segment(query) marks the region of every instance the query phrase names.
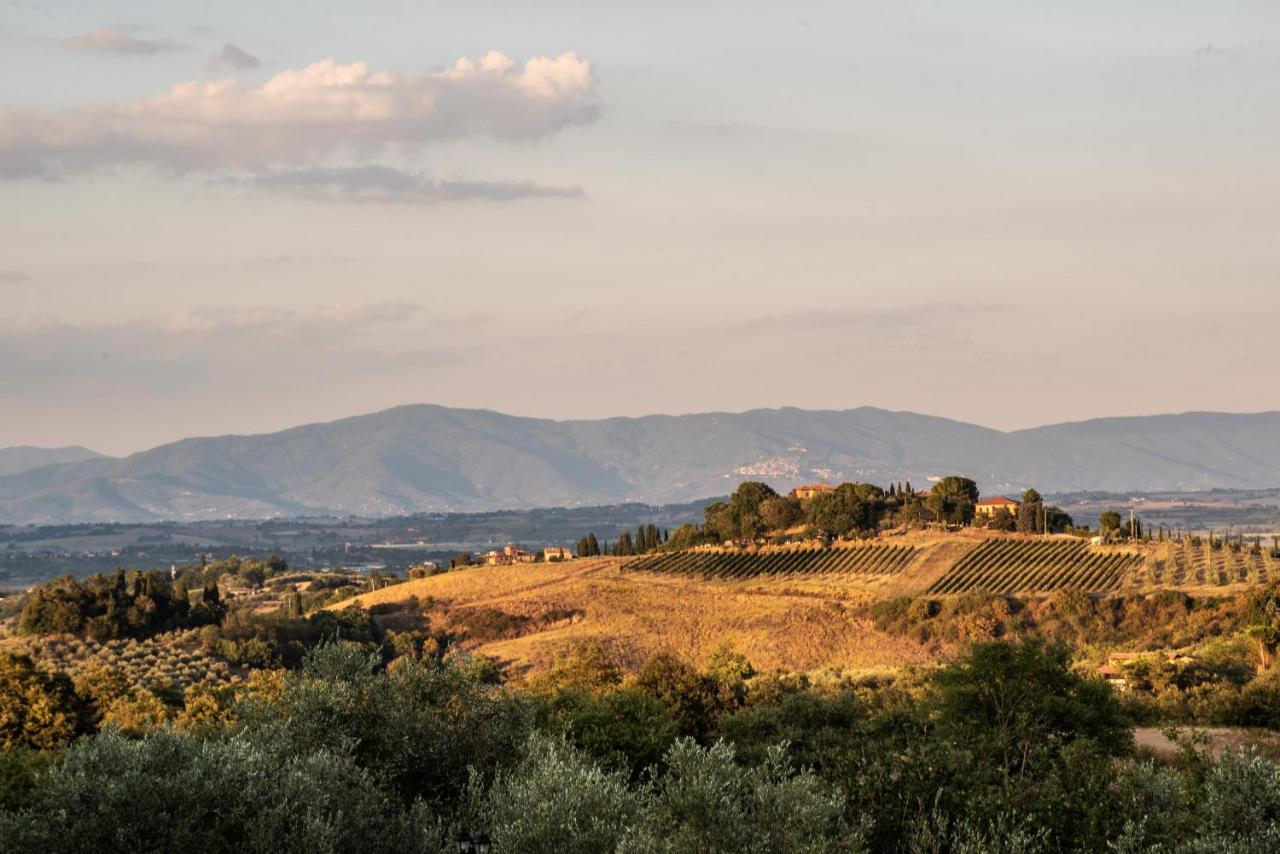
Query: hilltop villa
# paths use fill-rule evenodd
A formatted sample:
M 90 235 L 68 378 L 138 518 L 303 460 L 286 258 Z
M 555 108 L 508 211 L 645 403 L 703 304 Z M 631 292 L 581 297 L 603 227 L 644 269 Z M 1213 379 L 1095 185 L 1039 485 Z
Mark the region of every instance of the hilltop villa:
M 1004 496 L 995 496 L 995 497 L 984 499 L 978 502 L 975 506 L 975 514 L 981 516 L 991 516 L 1000 510 L 1003 509 L 1014 515 L 1021 503 Z
M 510 565 L 520 563 L 534 563 L 537 557 L 536 553 L 524 550 L 512 545 L 507 545 L 503 549 L 490 551 L 485 555 L 486 563 L 490 565 Z
M 834 491 L 834 487 L 827 484 L 812 484 L 795 487 L 791 492 L 792 496 L 802 501 L 810 499 L 821 493 L 830 492 Z

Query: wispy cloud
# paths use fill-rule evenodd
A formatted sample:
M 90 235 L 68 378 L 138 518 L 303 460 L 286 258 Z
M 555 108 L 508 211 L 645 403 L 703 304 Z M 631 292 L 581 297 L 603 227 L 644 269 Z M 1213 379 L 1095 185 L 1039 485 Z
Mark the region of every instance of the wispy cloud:
M 21 284 L 31 281 L 30 276 L 18 270 L 6 269 L 0 269 L 0 284 Z
M 414 204 L 433 204 L 451 201 L 471 200 L 508 201 L 531 198 L 573 198 L 585 195 L 580 187 L 546 186 L 526 181 L 440 180 L 423 173 L 375 165 L 341 168 L 317 168 L 271 171 L 255 175 L 240 183 L 254 188 L 319 200 Z
M 255 56 L 231 43 L 226 43 L 219 52 L 209 57 L 208 66 L 211 70 L 250 70 L 261 66 L 261 61 Z
M 69 37 L 63 41 L 64 46 L 73 50 L 84 52 L 136 56 L 150 56 L 162 53 L 188 49 L 188 47 L 170 39 L 149 39 L 134 35 L 124 28 L 104 28 L 93 32 Z
M 592 63 L 573 53 L 530 59 L 521 66 L 502 53 L 490 52 L 478 60 L 462 59 L 443 71 L 432 73 L 373 72 L 364 62 L 341 64 L 332 59 L 281 72 L 259 86 L 243 86 L 232 80 L 182 82 L 166 93 L 145 100 L 87 106 L 64 112 L 17 110 L 0 112 L 0 176 L 49 176 L 130 164 L 151 165 L 173 171 L 259 170 L 282 165 L 318 165 L 334 155 L 369 157 L 388 150 L 413 150 L 438 140 L 482 135 L 505 140 L 539 139 L 572 125 L 593 122 L 600 112 Z

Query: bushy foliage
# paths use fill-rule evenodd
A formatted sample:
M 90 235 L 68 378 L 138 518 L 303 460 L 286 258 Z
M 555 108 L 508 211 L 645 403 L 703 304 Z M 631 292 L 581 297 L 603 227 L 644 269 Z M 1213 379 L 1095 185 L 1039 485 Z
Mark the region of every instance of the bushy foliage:
M 1280 767 L 1248 751 L 1226 755 L 1210 769 L 1205 781 L 1201 811 L 1201 822 L 1195 839 L 1189 847 L 1191 851 L 1217 852 L 1280 851 Z
M 256 736 L 297 753 L 323 748 L 352 755 L 361 767 L 367 768 L 407 800 L 419 795 L 431 798 L 453 797 L 466 782 L 468 765 L 486 769 L 502 768 L 515 756 L 531 716 L 523 704 L 479 677 L 470 659 L 462 656 L 440 663 L 428 660 L 405 660 L 396 668 L 385 669 L 380 653 L 351 644 L 326 644 L 307 654 L 301 669 L 286 676 L 279 696 L 255 700 L 241 710 L 241 719 Z
M 662 850 L 720 852 L 851 852 L 864 850 L 861 825 L 847 826 L 841 794 L 809 771 L 794 772 L 783 745 L 769 747 L 761 763 L 743 768 L 735 762 L 734 748 L 721 740 L 705 748 L 686 738 L 675 743 L 664 758 L 665 771 L 654 782 L 653 824 L 661 830 Z
M 246 608 L 231 610 L 220 626 L 206 627 L 201 634 L 204 649 L 233 665 L 262 668 L 298 666 L 307 650 L 327 640 L 343 640 L 371 644 L 373 636 L 369 615 L 357 608 L 351 608 L 338 612 L 323 610 L 304 616 L 291 616 L 285 613 L 257 613 Z
M 625 770 L 637 779 L 645 769 L 658 763 L 679 732 L 679 727 L 665 706 L 653 697 L 632 688 L 594 693 L 572 690 L 560 690 L 540 698 L 537 709 L 541 728 L 560 735 L 595 761 L 609 768 Z
M 72 681 L 63 673 L 42 671 L 29 656 L 0 651 L 0 748 L 36 748 L 49 750 L 59 748 L 90 729 L 92 718 L 91 708 L 76 692 Z
M 42 780 L 29 808 L 0 815 L 0 849 L 38 854 L 95 854 L 106 851 L 157 852 L 267 852 L 430 851 L 397 802 L 379 787 L 373 775 L 347 756 L 320 748 L 296 754 L 251 738 L 201 739 L 164 731 L 136 740 L 108 732 L 73 746 Z
M 652 850 L 647 832 L 645 794 L 629 785 L 626 773 L 603 769 L 564 742 L 534 735 L 524 747 L 523 759 L 512 770 L 499 773 L 483 802 L 480 821 L 487 826 L 497 850 L 538 854 L 559 854 L 566 851 L 641 852 Z
M 17 626 L 20 633 L 31 635 L 66 633 L 102 641 L 122 637 L 145 638 L 161 632 L 216 622 L 223 614 L 215 586 L 212 593 L 206 590 L 201 602 L 193 609 L 186 586 L 181 583 L 173 584 L 161 574 L 117 571 L 113 576 L 95 575 L 82 582 L 68 576 L 41 586 L 30 593 L 19 617 Z
M 863 483 L 844 483 L 833 491 L 817 494 L 804 505 L 805 520 L 814 531 L 826 537 L 846 536 L 875 531 L 889 508 L 883 490 L 871 484 Z
M 497 685 L 476 661 L 458 653 L 398 657 L 388 666 L 382 649 L 348 642 L 320 645 L 296 671 L 256 671 L 249 681 L 192 686 L 172 722 L 80 738 L 56 756 L 24 749 L 0 751 L 0 851 L 442 851 L 459 828 L 491 835 L 495 851 L 708 852 L 759 854 L 784 851 L 985 852 L 1097 851 L 1232 852 L 1273 850 L 1280 841 L 1280 769 L 1256 755 L 1201 756 L 1164 763 L 1129 758 L 1129 723 L 1108 687 L 1076 674 L 1064 647 L 1036 642 L 984 642 L 944 668 L 814 687 L 801 677 L 756 673 L 742 656 L 723 645 L 700 667 L 668 657 L 650 663 L 646 680 L 620 678 L 600 652 L 584 654 L 578 688 L 543 683 L 529 696 Z M 121 688 L 99 673 L 82 684 L 97 705 Z

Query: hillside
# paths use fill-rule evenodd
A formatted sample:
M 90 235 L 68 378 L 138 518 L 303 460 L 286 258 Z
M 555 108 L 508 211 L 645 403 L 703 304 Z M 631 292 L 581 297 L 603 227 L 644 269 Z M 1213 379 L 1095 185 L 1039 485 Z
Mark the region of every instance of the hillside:
M 692 660 L 701 660 L 718 644 L 728 639 L 760 668 L 804 672 L 827 668 L 864 669 L 929 659 L 931 650 L 911 642 L 879 634 L 869 623 L 856 618 L 852 612 L 871 595 L 854 586 L 790 585 L 780 580 L 760 582 L 713 582 L 630 571 L 626 559 L 598 559 L 519 567 L 480 567 L 409 582 L 361 596 L 352 601 L 365 607 L 403 602 L 412 596 L 446 610 L 428 616 L 457 628 L 475 621 L 474 613 L 488 610 L 531 619 L 538 630 L 513 638 L 501 638 L 468 643 L 475 649 L 498 660 L 514 674 L 543 671 L 578 643 L 601 643 L 625 667 L 636 667 L 653 652 L 669 649 Z M 552 623 L 542 623 L 543 615 L 566 615 Z M 400 614 L 382 618 L 396 625 Z
M 561 422 L 423 404 L 263 435 L 187 439 L 120 459 L 97 459 L 0 476 L 0 522 L 48 523 L 332 514 L 374 516 L 427 512 L 642 502 L 664 504 L 719 495 L 743 478 L 763 479 L 782 489 L 815 479 L 925 482 L 931 477 L 958 471 L 973 476 L 987 493 L 1034 485 L 1047 492 L 1077 489 L 1138 490 L 1271 486 L 1280 483 L 1280 413 L 1241 415 L 1199 413 L 1141 418 L 1111 419 L 1004 432 L 942 418 L 869 408 L 833 412 L 789 409 Z
M 635 665 L 657 650 L 670 649 L 691 660 L 701 660 L 719 643 L 728 639 L 760 667 L 801 672 L 875 668 L 934 658 L 944 649 L 882 632 L 860 614 L 869 602 L 905 596 L 943 597 L 976 590 L 1035 596 L 1062 589 L 1130 593 L 1171 587 L 1204 594 L 1224 594 L 1266 581 L 1280 572 L 1280 560 L 1270 556 L 1235 555 L 1228 551 L 1190 554 L 1190 547 L 1166 543 L 1100 548 L 1072 538 L 1040 538 L 967 532 L 947 535 L 920 533 L 827 549 L 790 547 L 748 553 L 707 550 L 627 559 L 607 558 L 512 567 L 477 567 L 395 585 L 334 606 L 372 608 L 385 625 L 395 628 L 420 627 L 421 608 L 432 625 L 461 632 L 471 647 L 521 672 L 545 670 L 576 643 L 601 643 L 624 665 Z
M 102 455 L 83 447 L 73 446 L 58 448 L 44 448 L 25 446 L 0 448 L 0 477 L 18 474 L 45 466 L 79 462 L 100 458 Z

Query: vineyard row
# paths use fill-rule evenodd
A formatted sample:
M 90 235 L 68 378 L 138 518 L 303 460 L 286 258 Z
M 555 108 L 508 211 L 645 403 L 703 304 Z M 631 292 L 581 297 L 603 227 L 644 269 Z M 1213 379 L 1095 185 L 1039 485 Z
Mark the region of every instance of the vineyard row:
M 743 579 L 766 575 L 863 574 L 893 574 L 901 572 L 910 562 L 918 550 L 910 546 L 875 546 L 846 548 L 790 550 L 766 553 L 741 553 L 688 551 L 648 556 L 630 565 L 631 570 L 724 579 Z

